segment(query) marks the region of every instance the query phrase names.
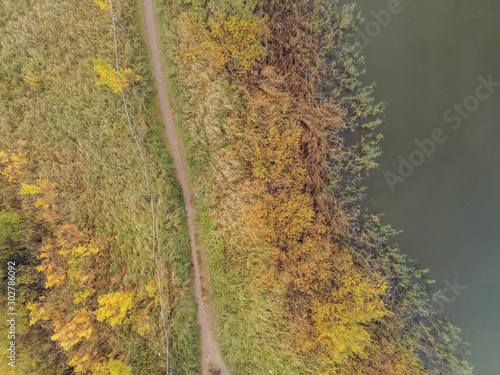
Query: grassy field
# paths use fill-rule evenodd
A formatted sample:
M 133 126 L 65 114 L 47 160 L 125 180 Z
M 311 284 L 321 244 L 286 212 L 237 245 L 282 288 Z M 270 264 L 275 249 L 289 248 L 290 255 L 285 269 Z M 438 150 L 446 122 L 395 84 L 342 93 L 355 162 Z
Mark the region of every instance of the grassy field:
M 147 192 L 143 165 L 135 141 L 131 136 L 120 94 L 113 93 L 106 85 L 97 86 L 98 76 L 94 70 L 94 59 L 101 58 L 113 65 L 115 56 L 110 15 L 91 1 L 4 1 L 0 6 L 0 146 L 2 150 L 15 149 L 26 154 L 27 162 L 21 182 L 33 185 L 38 178 L 55 183 L 57 195 L 53 208 L 60 217 L 55 224 L 73 224 L 90 232 L 93 237 L 108 240 L 109 250 L 106 259 L 109 274 L 95 287 L 97 295 L 118 290 L 128 290 L 140 294 L 156 276 L 152 254 L 152 223 L 150 201 Z M 152 192 L 157 193 L 156 212 L 157 249 L 162 251 L 159 262 L 163 286 L 162 297 L 167 306 L 167 325 L 170 337 L 171 366 L 177 374 L 194 374 L 199 372 L 198 335 L 195 322 L 196 310 L 191 287 L 190 255 L 181 190 L 175 178 L 172 161 L 166 148 L 162 125 L 158 120 L 146 51 L 140 32 L 137 5 L 133 0 L 114 1 L 114 13 L 127 30 L 126 34 L 118 27 L 119 61 L 122 68 L 130 68 L 143 78 L 124 91 L 135 133 L 145 141 L 141 144 L 149 171 Z M 154 327 L 149 334 L 141 335 L 130 325 L 121 325 L 116 331 L 104 330 L 99 337 L 110 350 L 106 354 L 130 365 L 134 374 L 164 374 L 166 344 L 161 325 L 159 306 L 153 303 L 147 311 Z M 29 201 L 6 197 L 5 192 L 16 193 L 16 185 L 3 183 L 2 209 L 14 209 L 20 212 L 29 205 Z M 19 355 L 30 365 L 28 373 L 56 373 L 37 367 L 37 347 Z M 44 296 L 56 291 L 50 289 L 40 291 Z M 26 213 L 25 222 L 36 220 Z M 61 352 L 54 341 L 53 353 Z M 27 328 L 27 318 L 23 316 L 23 326 Z

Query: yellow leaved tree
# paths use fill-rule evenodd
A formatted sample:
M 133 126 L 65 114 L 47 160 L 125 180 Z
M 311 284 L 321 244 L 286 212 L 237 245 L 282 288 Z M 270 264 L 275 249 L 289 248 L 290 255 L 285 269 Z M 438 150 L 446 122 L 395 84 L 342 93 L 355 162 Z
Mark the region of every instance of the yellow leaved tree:
M 19 193 L 21 195 L 42 195 L 35 201 L 35 207 L 40 207 L 46 209 L 48 209 L 51 204 L 53 204 L 55 199 L 58 195 L 57 191 L 56 193 L 55 183 L 49 181 L 45 179 L 37 179 L 35 185 L 32 185 L 24 183 L 21 184 L 21 189 Z
M 92 375 L 132 375 L 132 368 L 121 361 L 116 359 L 112 359 L 107 363 L 100 363 L 92 370 Z
M 74 225 L 64 224 L 57 229 L 55 238 L 47 239 L 45 243 L 41 248 L 38 257 L 41 261 L 40 265 L 36 267 L 37 270 L 44 273 L 47 279 L 45 286 L 47 288 L 53 287 L 61 284 L 68 276 L 72 285 L 76 284 L 81 285 L 89 276 L 83 273 L 83 268 L 75 265 L 75 259 L 79 259 L 80 264 L 90 253 L 97 254 L 96 248 L 88 238 L 86 233 L 80 230 Z
M 99 307 L 95 312 L 96 320 L 108 322 L 111 326 L 122 325 L 126 320 L 128 311 L 134 307 L 135 303 L 134 298 L 136 293 L 132 292 L 115 292 L 103 295 L 98 297 Z
M 387 284 L 382 280 L 372 280 L 355 269 L 348 255 L 344 255 L 347 267 L 339 271 L 335 278 L 335 287 L 330 291 L 325 290 L 314 295 L 312 299 L 310 319 L 312 323 L 309 329 L 299 339 L 303 351 L 307 353 L 314 353 L 319 356 L 321 365 L 320 374 L 325 375 L 336 374 L 340 366 L 346 364 L 352 359 L 365 357 L 367 347 L 371 341 L 371 335 L 367 328 L 367 324 L 380 319 L 389 314 L 382 299 L 388 288 Z
M 37 256 L 41 261 L 40 265 L 35 268 L 46 276 L 46 295 L 40 297 L 35 301 L 28 303 L 27 307 L 29 311 L 30 325 L 39 324 L 47 330 L 54 330 L 51 339 L 57 342 L 70 358 L 69 365 L 74 367 L 75 373 L 88 373 L 103 359 L 103 353 L 99 350 L 98 337 L 99 324 L 96 320 L 93 310 L 95 303 L 95 290 L 99 282 L 99 276 L 102 272 L 102 243 L 90 237 L 88 232 L 70 224 L 58 224 L 53 227 L 53 236 L 45 239 Z M 37 187 L 41 186 L 43 191 L 43 184 L 23 187 L 26 192 L 37 192 Z
M 97 83 L 98 86 L 103 85 L 107 85 L 116 93 L 137 82 L 141 79 L 141 75 L 136 75 L 130 68 L 128 69 L 116 71 L 116 69 L 109 64 L 106 60 L 99 58 L 101 59 L 94 59 L 94 71 L 100 75 L 99 80 Z
M 8 181 L 12 183 L 17 183 L 22 174 L 22 167 L 26 162 L 25 158 L 26 154 L 21 152 L 17 152 L 12 150 L 0 150 L 0 176 L 4 177 Z
M 90 318 L 92 317 L 92 313 L 85 308 L 74 311 L 72 319 L 68 322 L 62 322 L 58 319 L 54 320 L 54 330 L 55 334 L 51 336 L 51 339 L 58 342 L 63 349 L 67 350 L 79 342 L 84 338 L 89 339 L 92 333 L 92 325 L 90 322 Z
M 200 16 L 193 15 L 186 21 L 187 29 L 188 27 L 193 35 L 190 43 L 183 52 L 185 62 L 199 60 L 207 62 L 218 72 L 224 68 L 228 68 L 234 71 L 242 73 L 257 65 L 255 64 L 264 57 L 265 53 L 261 43 L 266 34 L 266 27 L 263 21 L 255 17 L 247 19 L 242 19 L 235 16 L 231 16 L 222 12 L 217 12 L 217 14 L 209 18 L 206 26 Z
M 102 10 L 110 10 L 109 1 L 107 0 L 93 0 L 93 2 L 99 6 Z

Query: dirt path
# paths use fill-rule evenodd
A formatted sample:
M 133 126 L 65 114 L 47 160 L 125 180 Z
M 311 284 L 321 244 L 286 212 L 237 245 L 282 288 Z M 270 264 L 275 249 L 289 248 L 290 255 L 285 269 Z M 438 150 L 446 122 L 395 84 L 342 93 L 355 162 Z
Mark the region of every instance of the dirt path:
M 193 205 L 193 191 L 188 177 L 187 162 L 183 152 L 181 143 L 175 129 L 172 112 L 168 104 L 167 96 L 166 83 L 161 67 L 161 62 L 156 35 L 156 15 L 154 11 L 153 0 L 142 0 L 143 8 L 143 20 L 145 25 L 147 42 L 149 46 L 151 60 L 156 81 L 158 103 L 160 108 L 167 135 L 170 150 L 174 161 L 174 165 L 184 196 L 190 239 L 192 263 L 194 271 L 193 282 L 195 299 L 197 304 L 197 322 L 199 326 L 201 338 L 201 357 L 202 375 L 218 374 L 223 375 L 230 375 L 223 361 L 215 334 L 215 322 L 209 284 L 206 259 L 203 246 L 196 239 L 200 238 L 199 224 L 195 217 L 195 213 Z

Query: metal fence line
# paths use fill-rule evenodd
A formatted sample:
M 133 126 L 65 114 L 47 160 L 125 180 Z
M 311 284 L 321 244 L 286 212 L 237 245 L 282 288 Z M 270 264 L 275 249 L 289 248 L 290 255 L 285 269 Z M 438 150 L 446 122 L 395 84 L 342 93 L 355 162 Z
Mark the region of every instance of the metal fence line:
M 160 274 L 158 264 L 158 258 L 162 251 L 156 253 L 155 247 L 156 239 L 155 221 L 154 200 L 158 195 L 151 193 L 147 166 L 139 141 L 140 139 L 134 133 L 126 101 L 124 94 L 120 76 L 119 74 L 118 51 L 115 21 L 116 21 L 125 32 L 127 30 L 118 22 L 113 13 L 112 4 L 112 0 L 109 0 L 110 6 L 110 12 L 113 26 L 114 46 L 115 51 L 116 71 L 117 75 L 123 102 L 128 121 L 128 122 L 132 137 L 134 138 L 143 162 L 148 195 L 150 196 L 152 214 L 153 228 L 152 232 L 153 234 L 153 247 L 152 245 L 153 258 L 155 262 L 157 277 L 158 289 L 160 304 L 160 309 L 163 328 L 166 339 L 167 348 L 166 351 L 166 363 L 167 375 L 169 375 L 169 340 L 165 323 L 167 315 L 164 310 L 163 301 L 161 294 L 161 285 Z

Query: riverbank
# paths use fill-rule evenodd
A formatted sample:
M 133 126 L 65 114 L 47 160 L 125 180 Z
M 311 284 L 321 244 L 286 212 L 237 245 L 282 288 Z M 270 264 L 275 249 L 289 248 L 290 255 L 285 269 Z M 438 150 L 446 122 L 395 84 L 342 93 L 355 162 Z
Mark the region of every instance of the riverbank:
M 164 61 L 173 93 L 176 122 L 184 143 L 201 217 L 214 303 L 217 334 L 223 356 L 231 373 L 354 373 L 432 373 L 432 369 L 452 373 L 469 373 L 468 363 L 453 354 L 453 346 L 459 341 L 456 327 L 433 317 L 425 289 L 424 273 L 414 268 L 390 241 L 395 232 L 389 227 L 381 225 L 378 216 L 363 214 L 360 205 L 364 190 L 359 186 L 362 172 L 375 166 L 379 139 L 371 133 L 380 122 L 377 116 L 384 107 L 373 102 L 371 88 L 361 85 L 362 59 L 355 47 L 349 44 L 359 18 L 355 7 L 339 7 L 319 1 L 309 4 L 301 2 L 272 1 L 264 3 L 203 5 L 157 2 Z M 365 134 L 356 145 L 346 147 L 340 134 L 362 128 Z M 429 332 L 436 336 L 429 341 Z

